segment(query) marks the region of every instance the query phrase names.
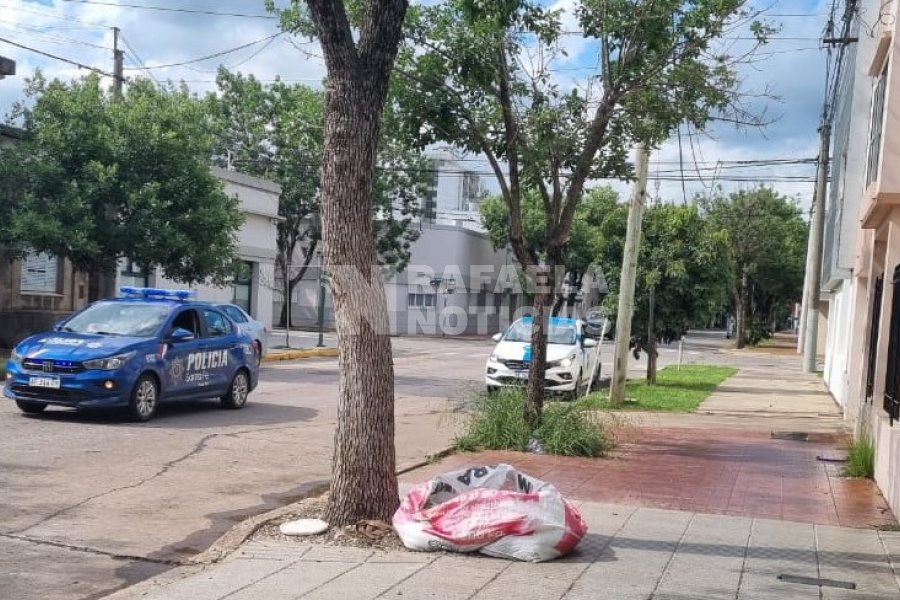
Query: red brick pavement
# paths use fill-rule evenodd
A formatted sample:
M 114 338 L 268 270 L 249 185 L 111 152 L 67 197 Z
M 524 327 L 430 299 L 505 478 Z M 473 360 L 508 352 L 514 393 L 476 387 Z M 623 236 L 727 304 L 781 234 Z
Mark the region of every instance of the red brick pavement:
M 597 459 L 562 457 L 495 451 L 454 455 L 437 464 L 407 474 L 401 479 L 409 483 L 421 481 L 436 473 L 486 464 L 508 463 L 529 474 L 553 483 L 568 497 L 581 500 L 610 503 L 855 527 L 868 527 L 895 523 L 889 508 L 872 480 L 840 478 L 840 464 L 818 460 L 817 456 L 833 457 L 841 455 L 840 440 L 823 438 L 807 442 L 772 439 L 767 432 L 725 429 L 643 428 L 635 432 L 607 458 Z

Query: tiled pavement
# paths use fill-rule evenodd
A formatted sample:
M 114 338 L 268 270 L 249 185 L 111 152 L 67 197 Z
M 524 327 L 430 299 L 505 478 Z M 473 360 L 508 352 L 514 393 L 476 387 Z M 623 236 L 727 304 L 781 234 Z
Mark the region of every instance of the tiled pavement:
M 840 463 L 818 460 L 842 455 L 835 442 L 809 442 L 773 439 L 765 431 L 721 430 L 677 428 L 649 428 L 640 430 L 614 451 L 611 458 L 600 460 L 503 452 L 466 453 L 452 456 L 439 463 L 403 476 L 403 481 L 410 483 L 421 481 L 439 472 L 489 464 L 508 463 L 533 476 L 553 483 L 567 496 L 582 500 L 649 507 L 854 527 L 868 527 L 894 523 L 891 512 L 871 480 L 840 478 Z
M 738 517 L 588 503 L 580 507 L 591 529 L 573 556 L 544 564 L 519 563 L 485 557 L 401 552 L 374 552 L 366 549 L 328 547 L 279 542 L 250 542 L 222 563 L 184 578 L 141 584 L 112 596 L 117 600 L 366 600 L 375 598 L 461 600 L 720 600 L 844 599 L 885 600 L 900 598 L 897 569 L 900 564 L 900 533 L 843 528 Z M 821 579 L 822 586 L 809 583 Z

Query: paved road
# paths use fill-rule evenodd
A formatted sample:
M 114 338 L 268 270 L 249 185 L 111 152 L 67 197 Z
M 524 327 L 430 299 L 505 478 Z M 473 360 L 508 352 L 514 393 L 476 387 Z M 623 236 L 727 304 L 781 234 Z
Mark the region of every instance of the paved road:
M 215 401 L 167 408 L 150 424 L 131 424 L 115 414 L 84 414 L 54 409 L 37 418 L 24 417 L 9 400 L 0 402 L 0 597 L 21 600 L 54 598 L 59 600 L 93 598 L 166 569 L 170 564 L 200 552 L 236 522 L 249 515 L 292 500 L 328 479 L 338 376 L 337 360 L 317 359 L 264 367 L 262 382 L 243 411 L 223 411 Z M 409 339 L 395 339 L 399 463 L 409 465 L 447 445 L 453 424 L 445 415 L 449 398 L 461 395 L 461 387 L 477 385 L 492 344 L 485 342 Z

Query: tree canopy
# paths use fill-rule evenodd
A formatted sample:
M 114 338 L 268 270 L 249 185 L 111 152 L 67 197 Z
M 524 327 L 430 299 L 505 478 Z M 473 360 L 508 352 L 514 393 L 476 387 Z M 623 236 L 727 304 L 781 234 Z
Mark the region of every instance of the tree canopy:
M 655 351 L 648 336 L 651 295 L 653 289 L 654 337 L 667 343 L 679 338 L 691 327 L 705 324 L 719 312 L 728 299 L 730 267 L 726 234 L 711 223 L 696 205 L 653 204 L 647 208 L 644 215 L 636 281 L 635 308 L 632 323 L 632 343 L 637 350 Z M 609 275 L 611 292 L 606 302 L 612 315 L 616 312 L 619 279 L 624 248 L 627 208 L 620 204 L 598 232 L 600 263 Z
M 243 219 L 236 198 L 225 195 L 220 181 L 210 171 L 209 159 L 212 147 L 203 103 L 181 88 L 158 89 L 152 82 L 140 79 L 130 84 L 120 99 L 104 89 L 95 74 L 73 82 L 47 81 L 39 72 L 28 82 L 27 93 L 34 106 L 19 105 L 11 116 L 21 118 L 26 132 L 24 141 L 0 153 L 0 180 L 7 182 L 6 214 L 0 235 L 11 253 L 46 252 L 70 259 L 76 268 L 92 273 L 92 281 L 114 270 L 118 258 L 127 257 L 145 268 L 161 266 L 169 278 L 188 283 L 209 279 L 222 283 L 233 276 L 236 235 Z
M 803 286 L 808 228 L 802 217 L 798 203 L 765 185 L 724 195 L 718 194 L 701 199 L 714 225 L 727 233 L 730 260 L 729 270 L 732 301 L 736 316 L 736 337 L 740 348 L 748 341 L 754 343 L 775 325 L 776 321 L 789 313 L 791 304 L 801 300 Z M 748 325 L 752 325 L 753 335 L 749 335 Z
M 539 421 L 543 398 L 543 371 L 545 363 L 545 307 L 555 291 L 554 268 L 562 262 L 586 183 L 591 179 L 632 177 L 627 151 L 636 142 L 656 147 L 682 121 L 701 131 L 712 118 L 758 125 L 761 116 L 749 113 L 734 66 L 753 53 L 732 56 L 715 50 L 716 41 L 752 19 L 743 10 L 743 0 L 714 0 L 617 3 L 580 0 L 574 6 L 580 32 L 563 31 L 560 10 L 530 1 L 486 3 L 469 0 L 449 0 L 439 3 L 412 7 L 407 19 L 407 43 L 398 56 L 395 84 L 407 134 L 425 145 L 441 141 L 487 158 L 508 208 L 510 244 L 518 262 L 539 282 L 535 296 L 532 361 L 526 409 L 531 422 Z M 596 69 L 584 86 L 562 85 L 553 71 L 565 57 L 564 39 L 573 32 L 597 50 Z M 543 236 L 547 247 L 537 262 L 529 250 L 526 215 L 535 200 L 543 213 Z M 759 44 L 770 29 L 759 23 L 749 27 Z
M 281 287 L 290 291 L 303 279 L 318 247 L 321 235 L 319 216 L 321 159 L 324 141 L 324 95 L 322 91 L 300 84 L 290 84 L 280 81 L 264 84 L 252 76 L 220 69 L 217 78 L 218 91 L 206 96 L 215 131 L 214 160 L 219 165 L 273 180 L 282 186 L 278 212 L 284 218 L 278 225 L 277 245 Z M 411 150 L 392 136 L 389 116 L 379 142 L 378 166 L 373 197 L 373 229 L 380 263 L 396 271 L 402 271 L 408 262 L 411 245 L 420 235 L 413 221 L 420 212 L 419 200 L 424 194 L 429 175 L 427 161 L 417 152 Z M 301 252 L 300 264 L 294 264 L 297 250 Z M 282 322 L 287 318 L 283 309 Z

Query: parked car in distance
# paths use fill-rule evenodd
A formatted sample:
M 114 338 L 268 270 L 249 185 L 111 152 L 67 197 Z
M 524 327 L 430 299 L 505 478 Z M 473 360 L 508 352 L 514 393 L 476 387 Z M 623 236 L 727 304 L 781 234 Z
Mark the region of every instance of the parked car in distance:
M 562 393 L 570 397 L 576 397 L 586 391 L 592 381 L 597 382 L 600 377 L 600 359 L 597 340 L 586 336 L 584 330 L 585 324 L 582 320 L 552 316 L 549 321 L 547 353 L 547 368 L 545 372 L 545 389 L 549 392 Z M 513 323 L 505 333 L 497 333 L 493 338 L 498 343 L 486 363 L 485 382 L 489 393 L 502 387 L 522 385 L 528 380 L 532 349 L 531 345 L 532 321 L 531 317 L 525 317 Z
M 263 323 L 254 319 L 245 311 L 240 307 L 234 304 L 217 304 L 217 306 L 231 318 L 238 326 L 241 330 L 251 336 L 257 346 L 258 355 L 260 359 L 266 355 L 267 351 L 269 330 Z
M 57 324 L 52 331 L 30 336 L 15 347 L 6 365 L 5 396 L 15 401 L 22 412 L 33 414 L 41 412 L 51 405 L 81 409 L 125 406 L 134 420 L 147 421 L 155 415 L 160 402 L 219 398 L 225 408 L 241 409 L 258 382 L 259 360 L 254 340 L 238 328 L 226 314 L 211 303 L 190 300 L 193 292 L 142 288 L 122 288 L 123 297 L 95 302 Z

